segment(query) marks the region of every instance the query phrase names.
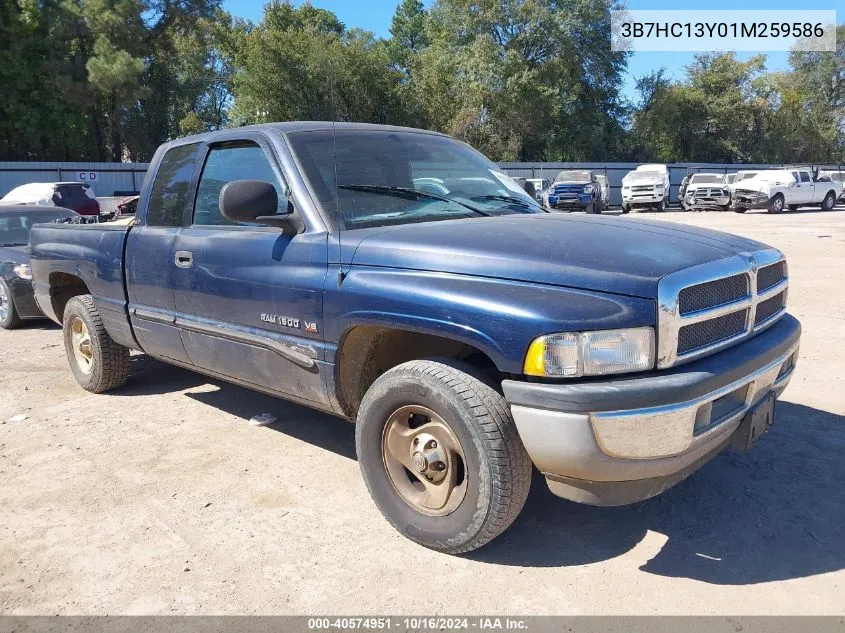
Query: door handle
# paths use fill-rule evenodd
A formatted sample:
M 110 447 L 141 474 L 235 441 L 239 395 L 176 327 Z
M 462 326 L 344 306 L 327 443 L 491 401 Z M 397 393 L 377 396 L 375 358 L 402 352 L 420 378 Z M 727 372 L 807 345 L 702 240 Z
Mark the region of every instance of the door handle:
M 175 263 L 177 267 L 184 268 L 190 268 L 192 265 L 192 253 L 188 251 L 177 251 L 175 254 Z

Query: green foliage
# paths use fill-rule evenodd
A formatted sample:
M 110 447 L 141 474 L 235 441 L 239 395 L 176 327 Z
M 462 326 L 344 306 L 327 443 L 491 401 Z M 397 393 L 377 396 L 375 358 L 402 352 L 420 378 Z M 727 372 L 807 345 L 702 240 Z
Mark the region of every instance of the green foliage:
M 766 73 L 763 55 L 742 62 L 732 54 L 699 55 L 681 80 L 669 80 L 661 70 L 636 79 L 638 99 L 630 104 L 620 95 L 628 54 L 610 52 L 610 16 L 621 0 L 435 0 L 428 6 L 419 0 L 398 0 L 388 40 L 342 23 L 334 13 L 306 2 L 295 6 L 288 0 L 270 0 L 258 24 L 237 19 L 221 9 L 219 0 L 0 0 L 0 82 L 5 88 L 0 107 L 0 160 L 148 160 L 159 144 L 177 136 L 250 123 L 287 120 L 349 120 L 417 126 L 446 132 L 467 141 L 496 160 L 598 160 L 760 162 L 816 162 L 845 160 L 845 26 L 839 26 L 837 52 L 793 51 L 788 72 Z

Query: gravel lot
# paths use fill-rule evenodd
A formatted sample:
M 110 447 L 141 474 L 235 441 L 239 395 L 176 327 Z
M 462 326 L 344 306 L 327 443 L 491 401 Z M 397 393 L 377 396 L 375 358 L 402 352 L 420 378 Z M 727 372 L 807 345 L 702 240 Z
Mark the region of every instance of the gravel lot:
M 369 500 L 355 460 L 352 424 L 136 355 L 131 383 L 112 395 L 90 395 L 77 387 L 66 365 L 59 328 L 42 322 L 14 332 L 0 331 L 0 613 L 9 614 L 324 614 L 772 614 L 845 614 L 845 343 L 845 211 L 825 213 L 666 213 L 661 219 L 712 227 L 759 239 L 785 251 L 791 265 L 790 309 L 804 324 L 800 366 L 779 407 L 774 430 L 749 455 L 722 454 L 689 479 L 658 498 L 628 507 L 607 509 L 582 506 L 553 497 L 538 477 L 524 512 L 513 527 L 490 546 L 466 557 L 449 557 L 422 548 L 396 534 Z M 279 421 L 271 427 L 251 427 L 249 417 L 270 411 Z

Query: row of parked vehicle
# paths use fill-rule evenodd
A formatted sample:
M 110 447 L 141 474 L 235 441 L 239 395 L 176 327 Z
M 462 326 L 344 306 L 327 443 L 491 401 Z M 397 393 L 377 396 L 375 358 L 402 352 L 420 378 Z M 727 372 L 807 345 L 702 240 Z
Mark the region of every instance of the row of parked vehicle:
M 692 211 L 715 210 L 732 210 L 742 213 L 749 209 L 765 208 L 772 212 L 780 212 L 787 208 L 793 210 L 803 206 L 817 205 L 824 210 L 831 210 L 838 200 L 845 198 L 843 183 L 845 172 L 839 171 L 826 172 L 804 166 L 767 170 L 741 171 L 728 174 L 702 172 L 688 175 L 683 180 L 679 188 L 678 202 L 683 209 Z M 542 178 L 518 179 L 528 192 L 547 208 L 565 211 L 585 211 L 589 213 L 599 213 L 609 208 L 610 190 L 606 175 L 586 169 L 560 171 L 553 182 Z M 638 210 L 664 211 L 670 204 L 671 186 L 669 168 L 664 164 L 644 164 L 626 174 L 621 182 L 622 213 Z

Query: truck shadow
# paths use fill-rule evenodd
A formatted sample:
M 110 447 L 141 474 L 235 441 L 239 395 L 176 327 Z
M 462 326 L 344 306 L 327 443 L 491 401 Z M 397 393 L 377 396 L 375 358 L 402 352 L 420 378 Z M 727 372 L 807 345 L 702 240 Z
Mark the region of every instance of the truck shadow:
M 131 380 L 124 388 L 112 393 L 117 396 L 151 395 L 187 390 L 205 385 L 215 385 L 217 389 L 184 393 L 187 397 L 241 419 L 245 423 L 254 416 L 263 413 L 271 413 L 278 421 L 265 427 L 293 437 L 350 459 L 355 459 L 354 425 L 342 419 L 275 397 L 244 388 L 185 369 L 163 363 L 143 354 L 131 356 Z
M 642 571 L 662 576 L 687 578 L 722 585 L 743 585 L 815 575 L 845 569 L 845 539 L 841 538 L 845 515 L 845 416 L 785 401 L 778 404 L 777 421 L 771 432 L 748 454 L 723 453 L 685 481 L 657 497 L 631 506 L 611 508 L 592 507 L 561 500 L 550 493 L 539 473 L 535 474 L 528 502 L 514 525 L 488 546 L 468 555 L 470 559 L 497 565 L 552 567 L 583 565 L 612 559 L 633 550 L 651 530 L 667 539 L 655 556 L 640 567 Z M 350 459 L 355 459 L 354 426 L 341 419 L 299 405 L 177 368 L 142 355 L 133 357 L 133 380 L 114 395 L 123 396 L 186 391 L 187 397 L 246 421 L 256 414 L 270 412 L 279 421 L 267 427 Z M 216 389 L 190 390 L 212 384 Z
M 470 557 L 488 563 L 527 566 L 563 566 L 587 564 L 621 556 L 639 544 L 649 530 L 666 536 L 667 540 L 656 555 L 639 568 L 645 572 L 668 577 L 682 577 L 715 584 L 742 585 L 802 577 L 845 569 L 845 540 L 841 537 L 845 520 L 845 416 L 789 402 L 778 403 L 777 421 L 771 432 L 748 454 L 723 453 L 688 479 L 658 497 L 630 506 L 611 508 L 588 507 L 556 498 L 549 492 L 542 477 L 537 474 L 526 507 L 509 532 Z

